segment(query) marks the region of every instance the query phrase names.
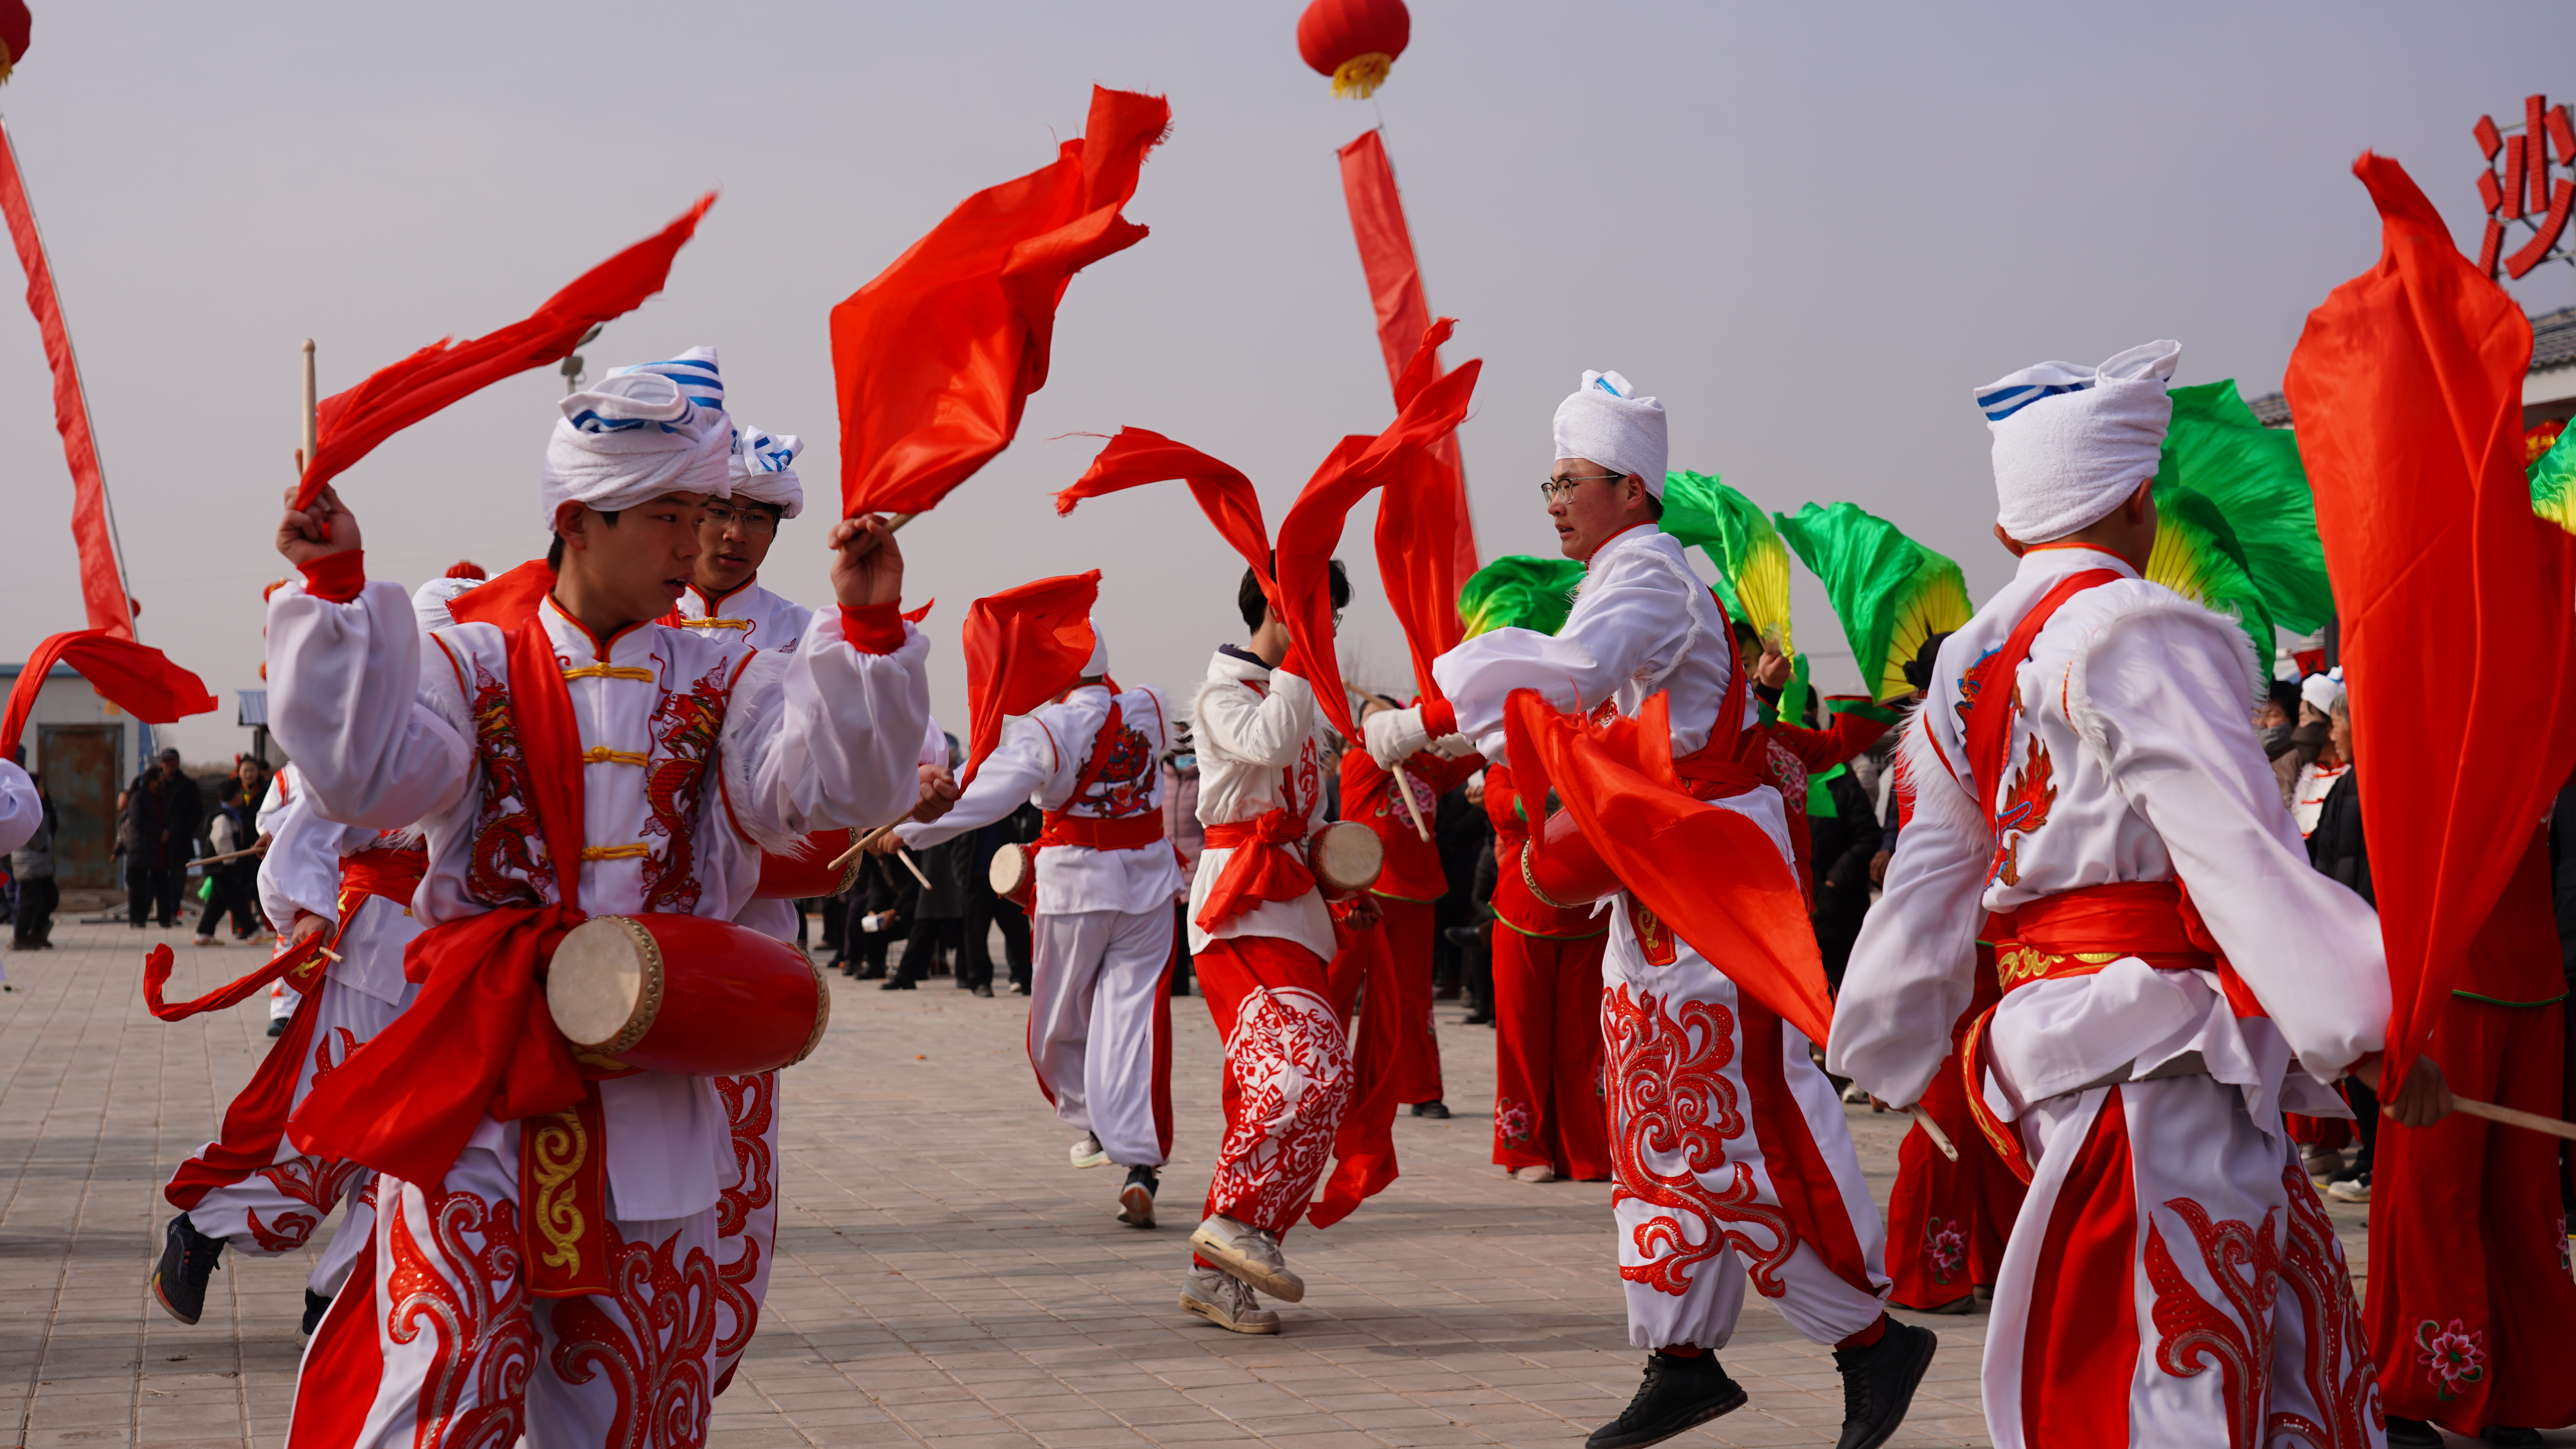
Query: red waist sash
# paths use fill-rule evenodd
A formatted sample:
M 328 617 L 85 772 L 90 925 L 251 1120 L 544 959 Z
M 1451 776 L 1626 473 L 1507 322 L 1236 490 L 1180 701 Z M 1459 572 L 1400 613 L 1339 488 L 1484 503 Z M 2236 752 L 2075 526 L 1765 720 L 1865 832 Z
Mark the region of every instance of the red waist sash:
M 343 858 L 341 865 L 340 911 L 343 931 L 352 912 L 351 907 L 358 898 L 372 896 L 389 900 L 407 910 L 426 872 L 427 858 L 425 845 L 371 848 Z
M 1253 909 L 1262 902 L 1295 900 L 1317 889 L 1317 882 L 1302 855 L 1291 847 L 1303 842 L 1305 819 L 1278 807 L 1250 820 L 1206 825 L 1204 849 L 1231 851 L 1196 921 L 1202 930 L 1213 930 L 1232 917 Z
M 1039 849 L 1052 845 L 1074 845 L 1099 850 L 1127 850 L 1147 848 L 1165 839 L 1163 817 L 1158 810 L 1131 815 L 1114 817 L 1086 817 L 1051 811 L 1045 815 L 1043 832 L 1034 844 Z

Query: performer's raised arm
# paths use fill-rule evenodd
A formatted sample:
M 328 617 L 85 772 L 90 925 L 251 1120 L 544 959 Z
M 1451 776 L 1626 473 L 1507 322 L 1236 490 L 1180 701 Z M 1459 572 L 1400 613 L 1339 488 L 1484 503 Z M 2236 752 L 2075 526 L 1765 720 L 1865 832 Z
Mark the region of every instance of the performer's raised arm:
M 1274 669 L 1268 674 L 1268 689 L 1256 699 L 1248 691 L 1209 689 L 1200 694 L 1194 727 L 1204 748 L 1212 747 L 1240 761 L 1267 768 L 1285 768 L 1296 764 L 1314 726 L 1315 702 L 1311 683 L 1296 675 Z
M 992 755 L 984 760 L 965 789 L 944 814 L 934 821 L 910 821 L 900 827 L 891 839 L 913 849 L 929 847 L 1002 819 L 1026 803 L 1053 809 L 1071 789 L 1072 777 L 1061 768 L 1066 757 L 1043 724 L 1033 720 L 1021 723 Z

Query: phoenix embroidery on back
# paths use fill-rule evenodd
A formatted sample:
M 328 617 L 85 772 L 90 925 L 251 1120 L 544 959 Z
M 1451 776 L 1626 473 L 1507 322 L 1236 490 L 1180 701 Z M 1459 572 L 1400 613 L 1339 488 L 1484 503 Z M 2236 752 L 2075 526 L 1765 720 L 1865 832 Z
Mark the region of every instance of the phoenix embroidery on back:
M 2017 885 L 2020 879 L 2017 856 L 2020 839 L 2046 825 L 2057 793 L 2053 782 L 2053 761 L 2043 741 L 2034 730 L 2027 762 L 2012 778 L 1995 822 L 1996 854 L 1987 884 Z

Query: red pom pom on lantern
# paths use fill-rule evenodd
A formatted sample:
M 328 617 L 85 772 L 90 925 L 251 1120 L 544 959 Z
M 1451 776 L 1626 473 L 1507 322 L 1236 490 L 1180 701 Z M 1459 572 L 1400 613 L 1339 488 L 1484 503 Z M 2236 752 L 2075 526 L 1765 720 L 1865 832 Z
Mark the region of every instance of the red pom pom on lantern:
M 1335 97 L 1368 98 L 1384 82 L 1394 60 L 1401 55 L 1409 40 L 1410 16 L 1402 0 L 1313 0 L 1298 22 L 1297 37 L 1300 55 L 1312 69 L 1331 78 Z
M 481 581 L 488 580 L 487 572 L 478 564 L 466 559 L 453 565 L 445 573 L 445 578 Z

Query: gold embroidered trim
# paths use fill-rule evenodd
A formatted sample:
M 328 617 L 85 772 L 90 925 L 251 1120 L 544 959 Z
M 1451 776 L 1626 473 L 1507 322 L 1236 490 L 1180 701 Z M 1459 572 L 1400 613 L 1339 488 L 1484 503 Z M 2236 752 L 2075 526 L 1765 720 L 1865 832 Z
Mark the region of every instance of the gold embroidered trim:
M 694 618 L 680 620 L 680 627 L 700 629 L 730 629 L 748 632 L 754 628 L 755 621 L 743 619 L 708 618 Z
M 620 751 L 604 746 L 594 746 L 584 751 L 581 759 L 584 764 L 607 763 L 644 767 L 650 762 L 647 753 Z
M 604 663 L 594 663 L 563 670 L 563 676 L 567 681 L 585 678 L 627 679 L 645 682 L 659 682 L 655 671 L 637 666 L 617 666 Z
M 533 1132 L 531 1152 L 536 1185 L 536 1198 L 531 1216 L 548 1246 L 540 1257 L 545 1266 L 562 1268 L 574 1276 L 581 1272 L 579 1244 L 587 1226 L 585 1216 L 566 1188 L 587 1160 L 591 1145 L 576 1108 L 527 1120 L 522 1130 Z
M 581 852 L 581 860 L 588 861 L 635 858 L 639 859 L 650 858 L 651 848 L 641 842 L 611 846 L 584 846 Z

